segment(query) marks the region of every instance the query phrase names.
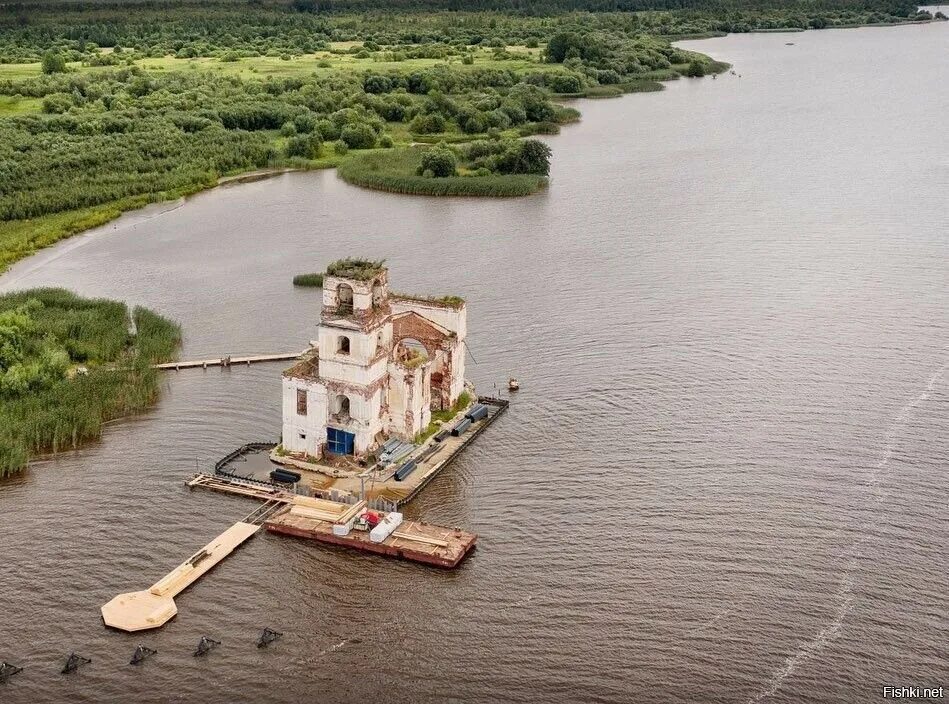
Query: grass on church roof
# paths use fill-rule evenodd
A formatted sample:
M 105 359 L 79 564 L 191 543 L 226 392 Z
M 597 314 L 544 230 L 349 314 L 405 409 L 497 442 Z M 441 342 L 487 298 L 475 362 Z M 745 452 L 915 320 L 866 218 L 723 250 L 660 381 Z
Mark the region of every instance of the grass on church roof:
M 345 258 L 333 262 L 328 265 L 326 269 L 327 275 L 364 281 L 370 280 L 382 272 L 384 268 L 385 260 L 371 260 L 356 258 Z

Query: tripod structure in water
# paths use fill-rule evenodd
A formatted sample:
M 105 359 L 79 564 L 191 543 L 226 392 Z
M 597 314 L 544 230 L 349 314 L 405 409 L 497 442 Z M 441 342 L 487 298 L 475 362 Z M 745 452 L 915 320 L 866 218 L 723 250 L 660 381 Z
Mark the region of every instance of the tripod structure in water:
M 279 638 L 284 634 L 274 631 L 268 627 L 264 629 L 257 641 L 257 648 L 265 647 Z

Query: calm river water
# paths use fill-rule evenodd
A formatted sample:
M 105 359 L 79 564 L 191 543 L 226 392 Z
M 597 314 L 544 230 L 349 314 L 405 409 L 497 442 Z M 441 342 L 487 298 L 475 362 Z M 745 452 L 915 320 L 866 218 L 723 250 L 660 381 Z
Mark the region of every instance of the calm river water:
M 291 175 L 225 188 L 141 212 L 23 262 L 0 280 L 3 289 L 53 284 L 148 305 L 183 322 L 186 356 L 297 350 L 316 333 L 318 292 L 293 289 L 290 277 L 350 254 L 387 258 L 397 290 L 461 294 L 469 300 L 470 377 L 484 393 L 514 373 L 523 382 L 510 410 L 408 509 L 410 514 L 479 531 L 479 549 L 458 571 L 444 572 L 266 535 L 256 538 L 178 599 L 180 616 L 158 632 L 128 636 L 102 627 L 98 607 L 118 592 L 144 588 L 254 506 L 244 500 L 185 489 L 184 478 L 245 441 L 274 439 L 279 432 L 279 365 L 168 374 L 164 398 L 151 413 L 111 425 L 100 443 L 49 460 L 0 485 L 0 657 L 27 668 L 0 689 L 3 702 L 758 702 L 876 702 L 884 685 L 949 685 L 949 507 L 949 237 L 947 233 L 949 24 L 738 37 L 685 44 L 735 64 L 736 75 L 677 82 L 661 93 L 582 103 L 583 122 L 550 139 L 555 155 L 550 192 L 521 200 L 424 199 L 353 189 L 330 172 Z M 72 649 L 94 660 L 76 676 L 57 674 Z M 265 625 L 286 633 L 275 647 L 258 651 L 254 639 Z M 160 652 L 139 669 L 125 665 L 139 642 Z M 224 641 L 207 659 L 190 657 L 202 634 Z

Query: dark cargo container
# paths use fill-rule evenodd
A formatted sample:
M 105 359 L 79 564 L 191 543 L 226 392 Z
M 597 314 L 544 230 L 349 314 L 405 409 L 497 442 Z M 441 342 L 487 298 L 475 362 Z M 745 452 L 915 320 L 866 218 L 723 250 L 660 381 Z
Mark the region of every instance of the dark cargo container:
M 283 483 L 298 483 L 301 479 L 301 475 L 298 473 L 281 469 L 276 469 L 270 472 L 270 477 L 272 481 Z
M 465 418 L 452 428 L 451 433 L 452 436 L 459 436 L 465 432 L 471 425 L 472 422 L 470 418 Z
M 487 405 L 479 404 L 475 404 L 465 415 L 465 417 L 473 421 L 477 421 L 487 417 L 488 413 Z

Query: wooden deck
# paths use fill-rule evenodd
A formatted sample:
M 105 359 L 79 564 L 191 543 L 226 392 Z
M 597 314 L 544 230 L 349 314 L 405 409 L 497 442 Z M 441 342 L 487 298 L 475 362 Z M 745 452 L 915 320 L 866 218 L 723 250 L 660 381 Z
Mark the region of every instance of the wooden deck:
M 169 362 L 153 365 L 153 368 L 161 370 L 176 370 L 192 368 L 206 368 L 215 366 L 226 367 L 241 365 L 248 365 L 257 363 L 294 360 L 304 356 L 305 352 L 289 352 L 283 353 L 237 356 L 227 356 L 219 358 L 198 360 Z
M 237 547 L 257 532 L 261 526 L 253 523 L 238 522 L 225 531 L 188 559 L 146 590 L 120 594 L 101 607 L 102 618 L 107 626 L 130 632 L 145 630 L 160 627 L 177 614 L 177 607 L 173 598 L 195 582 L 232 552 Z
M 274 485 L 263 482 L 254 482 L 226 476 L 205 474 L 197 474 L 185 483 L 190 488 L 198 487 L 229 494 L 238 495 L 265 501 L 278 501 L 286 504 L 293 500 L 294 494 L 279 488 Z

